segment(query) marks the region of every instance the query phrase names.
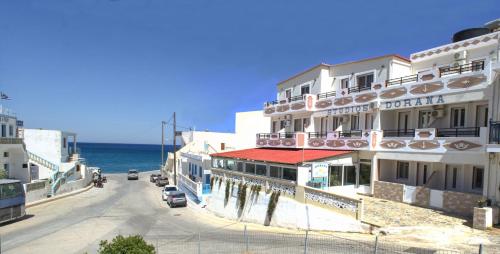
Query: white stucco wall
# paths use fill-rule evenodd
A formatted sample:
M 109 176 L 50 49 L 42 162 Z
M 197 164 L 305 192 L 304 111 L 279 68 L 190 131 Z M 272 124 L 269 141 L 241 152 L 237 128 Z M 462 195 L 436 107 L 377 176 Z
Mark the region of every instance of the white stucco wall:
M 62 132 L 57 130 L 28 129 L 24 129 L 24 141 L 26 145 L 26 149 L 30 152 L 39 156 L 57 165 L 61 160 L 63 156 L 62 141 Z
M 271 126 L 271 121 L 270 117 L 265 117 L 262 111 L 250 111 L 246 112 L 237 112 L 235 118 L 235 128 L 236 138 L 237 142 L 236 145 L 238 149 L 252 148 L 255 147 L 256 137 L 256 133 L 269 133 Z
M 303 204 L 280 195 L 277 206 L 272 217 L 270 225 L 273 226 L 297 229 L 321 230 L 350 232 L 367 232 L 368 228 L 360 222 L 352 218 L 316 206 Z M 250 192 L 250 188 L 247 188 L 247 202 L 241 217 L 238 216 L 237 197 L 238 186 L 235 183 L 233 193 L 226 206 L 224 206 L 225 188 L 225 182 L 223 182 L 219 190 L 218 185 L 214 185 L 214 189 L 207 203 L 208 210 L 221 217 L 234 220 L 240 220 L 252 223 L 260 224 L 264 224 L 269 200 L 271 194 L 267 194 L 260 192 L 258 196 L 252 196 Z
M 3 168 L 5 167 L 5 164 L 8 164 L 9 172 L 9 177 L 14 178 L 20 180 L 24 183 L 30 181 L 30 178 L 28 162 L 28 158 L 22 144 L 0 144 L 0 167 Z M 8 153 L 8 157 L 5 157 L 5 153 Z

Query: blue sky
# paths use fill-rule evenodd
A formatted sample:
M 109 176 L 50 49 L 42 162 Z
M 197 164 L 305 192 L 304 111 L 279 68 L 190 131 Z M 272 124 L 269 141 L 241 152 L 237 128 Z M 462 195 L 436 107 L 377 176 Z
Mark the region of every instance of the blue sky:
M 497 1 L 350 1 L 265 1 L 207 0 L 203 1 L 123 0 L 0 0 L 0 90 L 14 99 L 2 103 L 13 109 L 29 128 L 53 128 L 78 132 L 80 141 L 132 143 L 161 143 L 160 121 L 169 119 L 173 111 L 177 112 L 179 125 L 218 131 L 234 131 L 234 112 L 261 109 L 264 101 L 275 98 L 275 83 L 320 62 L 335 63 L 393 53 L 404 55 L 450 42 L 453 32 L 466 28 L 480 26 L 486 22 L 500 17 L 500 6 Z

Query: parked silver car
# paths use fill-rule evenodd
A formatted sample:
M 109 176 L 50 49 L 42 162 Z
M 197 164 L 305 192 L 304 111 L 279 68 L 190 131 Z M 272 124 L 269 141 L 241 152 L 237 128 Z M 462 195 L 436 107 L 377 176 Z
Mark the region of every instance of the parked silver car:
M 174 191 L 169 193 L 170 195 L 167 196 L 167 203 L 172 209 L 172 207 L 183 206 L 187 206 L 187 199 L 185 193 L 180 191 Z
M 131 170 L 128 170 L 128 174 L 127 175 L 128 180 L 138 180 L 139 176 L 139 174 L 138 170 L 133 169 L 129 169 Z

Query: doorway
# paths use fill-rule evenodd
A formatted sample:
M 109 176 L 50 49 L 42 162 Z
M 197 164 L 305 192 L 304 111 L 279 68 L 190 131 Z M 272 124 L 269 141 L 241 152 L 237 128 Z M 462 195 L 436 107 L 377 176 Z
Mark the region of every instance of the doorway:
M 486 105 L 478 105 L 476 109 L 476 127 L 487 127 L 488 121 L 488 106 Z
M 421 128 L 429 128 L 431 123 L 431 119 L 432 111 L 430 110 L 424 110 L 419 112 L 419 122 L 418 127 Z

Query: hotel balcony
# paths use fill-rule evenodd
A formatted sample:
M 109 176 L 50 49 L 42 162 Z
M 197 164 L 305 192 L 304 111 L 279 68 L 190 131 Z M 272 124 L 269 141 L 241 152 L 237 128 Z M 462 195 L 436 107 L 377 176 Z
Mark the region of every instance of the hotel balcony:
M 377 144 L 376 149 L 378 151 L 416 152 L 440 153 L 444 153 L 448 151 L 453 151 L 457 152 L 466 151 L 476 152 L 483 151 L 487 142 L 487 127 L 467 127 L 463 128 L 435 128 L 417 129 L 395 130 L 384 130 L 382 140 Z
M 265 103 L 264 113 L 267 117 L 282 114 L 290 114 L 296 112 L 333 110 L 335 115 L 336 110 L 351 112 L 366 112 L 375 107 L 382 110 L 439 104 L 455 103 L 474 100 L 480 100 L 484 98 L 484 90 L 488 85 L 489 70 L 490 66 L 483 61 L 479 61 L 453 67 L 435 68 L 413 75 L 372 83 L 370 87 L 362 87 L 358 86 L 314 95 L 309 94 L 290 98 L 286 100 Z M 456 96 L 466 92 L 471 96 Z
M 377 131 L 365 130 L 353 130 L 351 131 L 338 131 L 325 133 L 311 132 L 281 133 L 261 133 L 257 134 L 256 145 L 257 147 L 278 148 L 301 148 L 318 149 L 341 150 L 369 150 L 372 139 L 376 141 Z
M 267 116 L 283 114 L 289 114 L 293 112 L 298 112 L 313 111 L 313 101 L 316 96 L 308 94 L 304 94 L 306 95 L 301 95 L 292 97 L 282 100 L 277 100 L 264 103 L 264 114 Z
M 487 127 L 471 127 L 469 128 L 435 128 L 379 131 L 369 130 L 338 131 L 325 133 L 312 132 L 280 133 L 263 133 L 257 134 L 256 141 L 256 147 L 279 148 L 300 148 L 317 149 L 340 150 L 355 150 L 378 151 L 444 153 L 448 151 L 462 152 L 464 151 L 477 152 L 484 151 L 487 140 Z

